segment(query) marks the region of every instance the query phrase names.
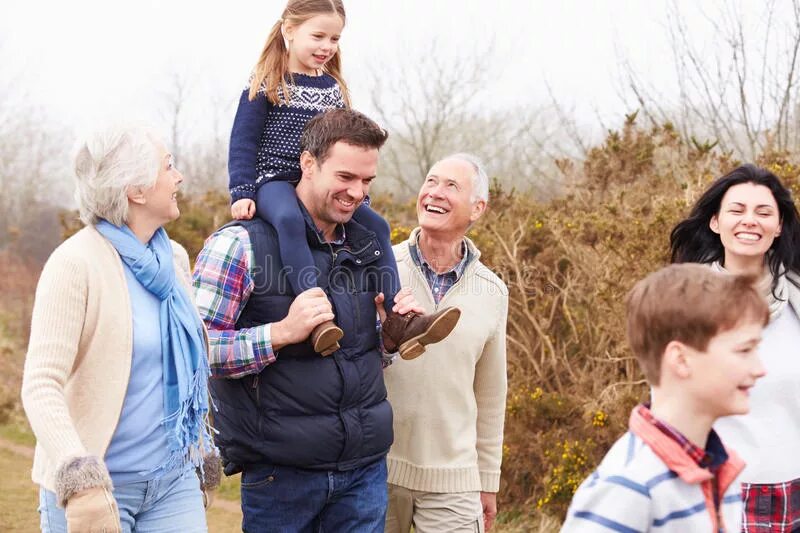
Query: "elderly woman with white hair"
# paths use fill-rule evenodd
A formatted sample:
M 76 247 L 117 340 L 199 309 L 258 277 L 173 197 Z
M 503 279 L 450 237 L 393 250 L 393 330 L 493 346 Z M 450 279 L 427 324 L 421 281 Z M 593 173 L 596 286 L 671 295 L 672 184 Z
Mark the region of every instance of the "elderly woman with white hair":
M 218 471 L 202 460 L 216 456 L 208 425 L 207 379 L 209 374 L 205 332 L 187 291 L 189 263 L 185 250 L 169 239 L 162 225 L 179 217 L 176 195 L 183 179 L 163 144 L 146 129 L 130 128 L 98 132 L 81 145 L 76 155 L 77 199 L 84 228 L 61 244 L 47 260 L 37 287 L 22 386 L 23 405 L 37 441 L 32 478 L 40 487 L 40 515 L 42 532 L 207 531 L 203 490 L 194 469 L 205 472 L 206 486 L 218 481 Z

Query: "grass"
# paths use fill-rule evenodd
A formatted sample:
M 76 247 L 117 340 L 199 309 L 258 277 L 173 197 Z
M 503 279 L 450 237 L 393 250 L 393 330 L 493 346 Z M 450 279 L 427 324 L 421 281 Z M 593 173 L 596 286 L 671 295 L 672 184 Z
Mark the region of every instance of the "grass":
M 17 420 L 13 420 L 6 424 L 0 425 L 0 438 L 19 445 L 31 447 L 34 447 L 35 443 L 35 438 L 26 422 Z
M 0 478 L 0 492 L 4 496 L 0 500 L 0 531 L 7 532 L 30 532 L 39 530 L 39 523 L 37 511 L 38 497 L 38 488 L 30 481 L 30 464 L 29 460 L 4 449 L 0 449 L 0 471 L 5 472 Z
M 241 475 L 237 473 L 236 475 L 228 477 L 223 476 L 220 486 L 217 492 L 217 497 L 232 501 L 239 503 L 240 499 L 240 481 Z
M 207 513 L 208 526 L 210 533 L 239 533 L 243 530 L 241 525 L 242 521 L 241 513 L 233 513 L 229 511 L 212 506 L 212 507 Z

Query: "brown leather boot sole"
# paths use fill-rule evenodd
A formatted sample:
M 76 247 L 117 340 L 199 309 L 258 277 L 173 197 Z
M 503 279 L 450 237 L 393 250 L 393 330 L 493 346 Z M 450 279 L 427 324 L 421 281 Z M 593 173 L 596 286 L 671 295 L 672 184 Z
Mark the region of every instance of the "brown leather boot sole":
M 332 321 L 327 321 L 315 327 L 310 336 L 311 342 L 314 350 L 324 356 L 328 356 L 340 348 L 338 341 L 343 337 L 343 331 Z
M 452 331 L 457 324 L 461 313 L 460 309 L 454 307 L 449 309 L 434 320 L 428 329 L 420 334 L 408 340 L 398 347 L 401 358 L 408 360 L 414 359 L 425 352 L 425 345 L 439 342 L 447 337 Z

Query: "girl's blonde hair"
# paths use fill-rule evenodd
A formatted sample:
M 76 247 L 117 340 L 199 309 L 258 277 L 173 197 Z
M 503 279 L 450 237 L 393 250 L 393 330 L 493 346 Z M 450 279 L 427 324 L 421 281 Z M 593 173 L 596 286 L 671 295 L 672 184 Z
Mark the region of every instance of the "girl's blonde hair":
M 255 68 L 249 91 L 249 100 L 254 100 L 260 90 L 264 88 L 268 100 L 275 105 L 288 104 L 290 97 L 285 79 L 286 75 L 292 76 L 288 69 L 288 53 L 281 30 L 283 24 L 297 26 L 317 15 L 324 14 L 336 14 L 342 18 L 343 24 L 346 19 L 344 7 L 341 0 L 289 0 L 280 20 L 273 25 Z M 350 107 L 349 91 L 341 73 L 341 52 L 339 48 L 324 67 L 324 71 L 335 79 L 340 87 L 346 106 Z

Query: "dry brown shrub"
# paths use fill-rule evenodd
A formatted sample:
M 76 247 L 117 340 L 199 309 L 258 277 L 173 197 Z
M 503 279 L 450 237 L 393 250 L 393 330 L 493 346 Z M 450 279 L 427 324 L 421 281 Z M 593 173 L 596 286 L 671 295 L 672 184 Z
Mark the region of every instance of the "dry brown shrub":
M 6 423 L 20 411 L 19 393 L 25 349 L 30 329 L 30 318 L 32 310 L 35 288 L 41 267 L 35 260 L 23 258 L 8 249 L 0 253 L 0 328 L 0 424 Z
M 495 190 L 491 210 L 474 233 L 489 237 L 483 258 L 509 285 L 510 297 L 508 332 L 509 389 L 504 452 L 504 472 L 501 496 L 504 508 L 527 514 L 545 513 L 562 519 L 574 490 L 626 428 L 631 407 L 646 396 L 646 386 L 624 336 L 624 297 L 635 281 L 668 262 L 668 232 L 712 179 L 735 165 L 727 155 L 715 153 L 708 145 L 685 146 L 669 125 L 647 130 L 638 129 L 632 115 L 621 131 L 611 131 L 602 145 L 590 151 L 582 166 L 563 160 L 558 165 L 567 181 L 567 196 L 543 204 L 533 198 Z

